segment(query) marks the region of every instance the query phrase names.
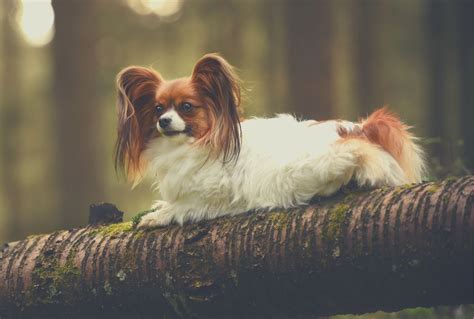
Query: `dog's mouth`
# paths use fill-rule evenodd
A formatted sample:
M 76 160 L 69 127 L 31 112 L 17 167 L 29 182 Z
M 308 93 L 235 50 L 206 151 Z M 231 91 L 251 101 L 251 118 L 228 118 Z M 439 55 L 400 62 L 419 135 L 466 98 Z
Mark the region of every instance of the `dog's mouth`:
M 169 137 L 176 136 L 181 134 L 185 134 L 189 136 L 191 136 L 191 127 L 187 126 L 184 130 L 180 131 L 172 130 L 164 130 L 160 133 L 162 134 Z
M 180 134 L 184 134 L 184 131 L 163 131 L 162 134 L 166 136 L 175 136 Z

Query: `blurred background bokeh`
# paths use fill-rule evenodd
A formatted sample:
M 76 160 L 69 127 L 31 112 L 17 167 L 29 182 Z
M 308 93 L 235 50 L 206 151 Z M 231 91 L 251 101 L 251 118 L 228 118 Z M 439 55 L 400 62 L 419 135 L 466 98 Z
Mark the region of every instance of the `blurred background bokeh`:
M 207 52 L 219 52 L 238 69 L 245 86 L 245 115 L 269 116 L 281 112 L 290 112 L 302 117 L 319 119 L 340 118 L 356 120 L 386 103 L 410 125 L 429 153 L 430 179 L 469 174 L 474 168 L 473 130 L 474 110 L 473 94 L 474 82 L 474 0 L 366 0 L 362 1 L 340 0 L 81 0 L 0 0 L 0 242 L 16 240 L 31 234 L 84 225 L 87 220 L 89 203 L 105 201 L 114 203 L 126 213 L 126 218 L 149 208 L 153 195 L 148 182 L 132 190 L 114 171 L 112 158 L 116 124 L 114 79 L 119 69 L 132 64 L 155 67 L 166 79 L 189 75 L 195 61 Z M 430 317 L 443 318 L 431 310 Z

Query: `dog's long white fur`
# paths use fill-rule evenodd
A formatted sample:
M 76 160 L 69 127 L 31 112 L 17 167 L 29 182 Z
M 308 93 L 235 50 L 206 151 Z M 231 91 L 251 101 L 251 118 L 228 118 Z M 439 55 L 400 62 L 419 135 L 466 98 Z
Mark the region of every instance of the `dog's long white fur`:
M 314 196 L 327 196 L 333 194 L 352 179 L 362 186 L 399 185 L 412 181 L 393 157 L 380 146 L 361 138 L 341 138 L 338 133 L 338 126 L 342 125 L 350 130 L 361 123 L 328 121 L 324 122 L 306 121 L 299 121 L 292 116 L 284 114 L 273 118 L 254 118 L 242 122 L 242 142 L 240 155 L 235 162 L 224 164 L 219 160 L 210 159 L 207 147 L 193 145 L 194 139 L 183 134 L 177 136 L 155 139 L 149 142 L 143 156 L 147 163 L 147 173 L 151 176 L 160 192 L 162 199 L 156 202 L 154 206 L 155 211 L 142 217 L 139 227 L 148 227 L 166 225 L 172 222 L 180 223 L 210 219 L 220 216 L 237 214 L 258 208 L 289 207 L 305 204 Z M 405 157 L 410 159 L 412 164 L 410 168 L 416 175 L 416 181 L 420 180 L 422 165 L 421 151 L 412 140 L 407 138 L 405 150 L 409 152 Z

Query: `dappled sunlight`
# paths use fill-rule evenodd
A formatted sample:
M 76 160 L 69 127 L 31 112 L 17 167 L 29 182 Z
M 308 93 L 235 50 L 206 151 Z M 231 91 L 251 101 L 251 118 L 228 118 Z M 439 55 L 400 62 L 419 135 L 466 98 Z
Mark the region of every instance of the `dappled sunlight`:
M 167 17 L 172 16 L 178 13 L 182 6 L 183 2 L 182 0 L 126 0 L 129 7 L 137 13 L 142 15 L 155 14 L 161 17 Z
M 27 43 L 33 46 L 43 46 L 49 43 L 53 39 L 54 33 L 54 11 L 50 0 L 33 1 L 23 0 L 18 2 L 17 20 L 22 34 Z

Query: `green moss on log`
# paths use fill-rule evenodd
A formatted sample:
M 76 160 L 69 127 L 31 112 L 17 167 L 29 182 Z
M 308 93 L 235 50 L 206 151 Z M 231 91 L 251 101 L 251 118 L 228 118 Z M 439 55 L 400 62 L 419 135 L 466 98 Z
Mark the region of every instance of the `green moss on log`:
M 334 205 L 332 209 L 328 212 L 329 216 L 328 222 L 326 226 L 323 230 L 322 235 L 324 240 L 333 242 L 337 240 L 340 236 L 342 232 L 342 228 L 345 218 L 346 213 L 350 208 L 349 204 L 344 203 Z
M 286 226 L 289 221 L 291 220 L 290 215 L 288 212 L 270 212 L 268 217 L 269 219 L 273 224 L 277 224 L 281 226 Z
M 127 222 L 119 223 L 115 224 L 105 225 L 98 228 L 96 233 L 101 235 L 104 236 L 113 236 L 128 232 L 134 231 L 133 227 L 132 222 Z
M 399 194 L 413 187 L 415 185 L 411 184 L 403 184 L 405 185 L 401 185 L 395 188 L 394 191 L 395 194 Z
M 90 228 L 87 236 L 92 237 L 99 235 L 105 237 L 117 237 L 122 234 L 127 233 L 134 233 L 134 237 L 138 239 L 144 236 L 146 230 L 139 230 L 134 227 L 132 220 L 127 222 L 104 225 L 96 227 Z
M 79 268 L 75 266 L 73 261 L 77 252 L 74 248 L 69 254 L 64 264 L 60 264 L 55 252 L 50 251 L 46 251 L 37 259 L 35 267 L 32 273 L 33 286 L 25 293 L 29 304 L 71 304 L 75 302 L 74 292 L 78 292 L 81 272 Z
M 137 227 L 143 216 L 151 212 L 152 211 L 145 211 L 137 214 L 131 218 L 132 227 L 135 228 Z
M 427 190 L 427 191 L 431 193 L 435 193 L 436 192 L 440 189 L 441 185 L 438 183 L 433 183 L 425 189 Z

